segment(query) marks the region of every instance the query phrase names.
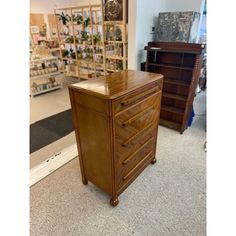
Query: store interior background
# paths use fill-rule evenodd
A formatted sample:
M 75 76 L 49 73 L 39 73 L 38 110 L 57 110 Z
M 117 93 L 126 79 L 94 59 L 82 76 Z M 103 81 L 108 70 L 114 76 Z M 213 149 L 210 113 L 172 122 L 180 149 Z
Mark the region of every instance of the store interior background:
M 236 177 L 235 166 L 235 140 L 233 136 L 236 132 L 234 124 L 236 115 L 234 107 L 235 82 L 234 75 L 235 62 L 234 58 L 235 52 L 234 48 L 235 40 L 234 34 L 235 10 L 234 5 L 227 2 L 207 0 L 207 42 L 208 74 L 207 105 L 208 109 L 207 118 L 207 137 L 208 141 L 207 164 L 207 234 L 216 236 L 225 235 L 236 235 L 235 220 L 235 204 L 236 194 L 234 186 Z M 6 1 L 1 15 L 4 23 L 2 27 L 4 33 L 11 37 L 0 37 L 1 45 L 8 45 L 1 48 L 4 59 L 2 63 L 3 74 L 6 78 L 1 81 L 2 87 L 1 95 L 3 112 L 1 118 L 1 132 L 4 142 L 1 148 L 3 155 L 1 169 L 1 184 L 3 191 L 1 197 L 1 212 L 3 216 L 3 223 L 0 230 L 2 235 L 29 235 L 29 160 L 29 83 L 29 14 L 33 8 L 34 1 L 29 2 L 25 1 L 21 2 Z M 73 176 L 80 176 L 76 169 L 72 176 L 61 167 L 61 171 L 49 178 L 50 182 L 45 181 L 41 192 L 37 192 L 37 196 L 44 196 L 45 202 L 36 205 L 45 214 L 45 208 L 41 208 L 46 201 L 49 207 L 52 195 L 57 200 L 62 197 L 59 186 L 54 185 L 56 178 L 64 182 L 66 176 L 69 182 Z M 199 7 L 199 1 L 191 1 L 177 1 L 158 1 L 163 8 L 175 6 L 177 10 L 192 10 L 194 6 Z M 67 219 L 78 225 L 77 215 L 70 216 L 75 209 L 70 207 L 71 212 Z M 45 9 L 43 2 L 46 6 L 57 1 L 38 1 L 39 8 Z M 74 184 L 72 189 L 70 184 L 66 190 L 71 193 L 78 190 L 78 185 Z M 57 226 L 59 221 L 55 219 L 53 223 Z M 71 1 L 67 1 L 63 6 L 68 6 Z M 149 218 L 151 209 L 146 209 Z M 17 60 L 12 60 L 12 54 L 16 56 Z M 14 78 L 10 86 L 9 78 Z M 171 174 L 173 170 L 169 169 L 167 174 Z M 57 219 L 66 219 L 60 215 Z M 14 17 L 9 17 L 10 10 Z M 45 228 L 45 220 L 41 229 Z M 73 195 L 78 199 L 77 192 Z M 109 217 L 114 215 L 112 210 Z M 94 198 L 94 191 L 90 194 Z M 150 229 L 150 222 L 146 222 Z M 183 3 L 180 9 L 178 4 Z M 159 13 L 159 8 L 154 10 Z M 90 215 L 95 215 L 93 210 Z M 129 209 L 127 204 L 125 210 Z
M 143 47 L 150 41 L 153 41 L 155 35 L 152 31 L 152 26 L 156 27 L 159 12 L 190 11 L 203 12 L 204 8 L 205 0 L 179 0 L 177 3 L 170 0 L 158 0 L 160 1 L 152 0 L 146 1 L 138 0 L 129 1 L 128 16 L 128 56 L 129 54 L 128 65 L 128 69 L 140 70 L 140 64 L 146 60 L 146 52 Z M 63 79 L 63 89 L 40 95 L 34 98 L 30 98 L 30 124 L 63 111 L 70 108 L 70 104 L 67 86 L 80 80 L 72 77 L 67 77 Z M 74 131 L 68 135 L 30 154 L 30 169 L 34 168 L 52 156 L 75 143 L 75 138 Z M 101 4 L 100 0 L 87 1 L 85 0 L 78 1 L 72 0 L 55 0 L 47 2 L 38 0 L 30 0 L 30 13 L 39 13 L 44 14 L 45 23 L 48 25 L 48 19 L 47 14 L 54 14 L 54 8 L 70 7 L 80 5 L 97 4 Z M 202 18 L 203 14 L 201 14 L 198 30 L 198 41 L 200 34 L 201 22 L 205 21 Z M 50 37 L 49 30 L 47 30 L 47 36 Z

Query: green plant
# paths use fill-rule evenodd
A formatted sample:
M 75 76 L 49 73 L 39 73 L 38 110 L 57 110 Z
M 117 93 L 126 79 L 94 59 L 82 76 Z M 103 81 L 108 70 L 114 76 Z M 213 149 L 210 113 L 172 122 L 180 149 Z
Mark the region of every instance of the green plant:
M 60 22 L 61 20 L 64 26 L 65 25 L 66 25 L 67 22 L 71 21 L 71 17 L 67 14 L 65 15 L 63 11 L 61 14 L 56 14 L 58 17 Z
M 71 52 L 71 54 L 70 54 L 72 59 L 76 59 L 76 55 L 75 52 Z
M 88 16 L 84 21 L 83 23 L 85 27 L 89 27 L 88 26 L 90 23 L 90 18 Z
M 75 37 L 75 41 L 73 36 L 70 36 L 66 38 L 65 43 L 75 43 L 73 42 L 78 43 L 78 39 L 79 38 Z
M 101 41 L 101 34 L 98 32 L 97 34 L 93 35 L 94 44 L 100 43 Z
M 72 17 L 72 21 L 78 23 L 76 24 L 81 25 L 83 23 L 83 19 L 82 15 L 78 14 L 78 15 L 73 14 Z
M 81 40 L 83 41 L 87 41 L 89 38 L 89 36 L 87 32 L 85 31 L 81 31 Z
M 116 65 L 118 71 L 119 70 L 123 70 L 123 62 L 122 61 L 118 61 Z
M 66 49 L 62 49 L 62 57 L 67 57 L 69 55 L 69 51 Z

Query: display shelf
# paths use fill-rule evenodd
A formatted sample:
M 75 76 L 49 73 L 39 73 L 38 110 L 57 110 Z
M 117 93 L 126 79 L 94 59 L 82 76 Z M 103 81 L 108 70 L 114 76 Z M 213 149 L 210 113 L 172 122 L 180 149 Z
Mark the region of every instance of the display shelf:
M 188 86 L 190 86 L 190 82 L 180 80 L 176 79 L 169 78 L 165 77 L 165 79 L 164 83 L 171 84 L 179 85 L 184 86 L 190 87 Z
M 64 74 L 64 68 L 61 68 L 61 65 L 57 57 L 47 56 L 49 57 L 44 57 L 36 59 L 30 61 L 30 95 L 33 96 L 41 94 L 52 91 L 56 89 L 62 88 L 62 83 L 61 78 Z
M 81 6 L 69 7 L 54 9 L 54 13 L 56 17 L 58 35 L 59 39 L 59 44 L 64 46 L 68 53 L 70 58 L 72 54 L 69 50 L 69 47 L 73 47 L 73 57 L 76 57 L 71 59 L 67 58 L 60 56 L 64 60 L 71 60 L 75 62 L 78 70 L 77 76 L 79 77 L 80 73 L 81 58 L 79 53 L 79 57 L 76 52 L 81 52 L 87 54 L 92 53 L 93 57 L 95 55 L 101 56 L 102 62 L 96 62 L 96 58 L 93 58 L 93 62 L 85 62 L 90 63 L 96 73 L 97 66 L 103 67 L 103 73 L 106 74 L 106 59 L 117 60 L 118 65 L 122 60 L 122 69 L 127 69 L 128 51 L 127 26 L 126 21 L 126 1 L 122 0 L 123 8 L 123 19 L 119 21 L 105 21 L 104 13 L 105 11 L 104 5 L 105 1 L 101 0 L 101 5 L 94 5 L 90 4 L 85 6 Z M 107 35 L 106 27 L 111 27 L 111 26 L 116 28 L 116 34 L 121 33 L 119 37 L 123 40 L 116 40 L 113 36 L 112 40 L 106 40 L 106 33 Z M 108 55 L 107 50 L 104 44 L 114 45 L 117 49 L 117 44 L 120 49 L 118 50 L 114 50 L 114 56 Z M 72 42 L 65 42 L 65 39 L 72 36 L 74 39 Z M 62 12 L 66 18 L 65 22 L 59 19 Z M 87 52 L 85 47 L 92 48 L 92 52 Z M 77 17 L 77 22 L 80 18 L 80 24 L 72 21 Z M 90 21 L 88 25 L 85 25 L 85 22 L 89 17 Z M 96 53 L 96 49 L 100 48 L 102 52 Z M 98 37 L 99 39 L 98 32 L 100 35 L 100 40 L 97 44 Z M 75 37 L 80 42 L 75 41 Z M 85 42 L 81 42 L 84 38 Z M 81 17 L 77 16 L 81 15 Z
M 75 73 L 69 72 L 71 73 L 66 73 L 66 76 L 71 77 L 77 77 L 79 76 Z
M 119 60 L 123 60 L 124 58 L 120 56 L 106 56 L 107 59 Z M 125 59 L 126 61 L 126 58 Z
M 175 94 L 164 92 L 162 94 L 163 97 L 174 99 L 177 100 L 185 101 L 186 103 L 187 99 L 187 96 L 183 96 Z
M 104 35 L 105 55 L 105 59 L 111 60 L 115 60 L 115 64 L 120 64 L 120 61 L 122 61 L 122 70 L 127 69 L 128 47 L 128 26 L 126 21 L 127 17 L 126 15 L 127 13 L 126 9 L 127 7 L 127 2 L 126 0 L 122 0 L 120 1 L 122 12 L 120 17 L 118 18 L 114 16 L 110 19 L 106 17 L 106 6 L 105 8 L 106 1 L 102 0 L 103 4 L 104 31 Z M 111 69 L 107 69 L 107 72 L 116 72 L 121 70 L 119 70 L 113 69 L 109 68 Z
M 147 63 L 147 66 L 151 65 L 154 66 L 159 67 L 170 68 L 184 70 L 190 70 L 191 71 L 195 69 L 191 67 L 176 66 L 174 65 L 161 64 L 157 63 Z
M 147 46 L 144 48 L 147 52 L 147 56 L 145 68 L 149 72 L 164 74 L 162 98 L 161 103 L 160 124 L 179 131 L 181 135 L 188 126 L 188 122 L 191 116 L 191 114 L 195 92 L 199 77 L 204 53 L 205 51 L 205 46 L 200 44 L 173 42 L 149 42 Z
M 51 53 L 52 52 L 56 51 L 60 51 L 60 48 L 50 48 Z
M 52 76 L 59 75 L 63 72 L 65 71 L 63 70 L 64 71 L 59 71 L 51 73 L 39 75 L 37 76 L 30 76 L 31 79 L 38 79 Z
M 38 92 L 31 92 L 31 95 L 34 96 L 49 92 L 55 90 L 62 88 L 62 85 L 59 85 L 48 89 L 44 89 Z
M 162 124 L 162 125 L 178 131 L 181 129 L 181 124 L 176 122 L 171 121 L 164 119 L 160 118 L 160 124 Z
M 117 24 L 120 25 L 118 24 L 123 25 L 124 24 L 123 20 L 119 21 L 104 21 L 104 25 L 112 25 Z
M 43 58 L 35 59 L 31 59 L 31 61 L 32 63 L 37 62 L 45 61 L 52 60 L 56 60 L 59 58 L 55 57 L 45 57 Z
M 56 17 L 57 21 L 57 29 L 59 37 L 60 44 L 64 46 L 68 53 L 70 58 L 73 54 L 72 62 L 73 61 L 77 69 L 76 77 L 80 78 L 80 71 L 81 63 L 85 63 L 91 65 L 94 71 L 96 71 L 96 62 L 93 55 L 97 55 L 95 51 L 99 48 L 102 50 L 98 53 L 104 57 L 104 44 L 102 38 L 103 32 L 102 25 L 103 27 L 102 14 L 102 6 L 97 4 L 91 4 L 87 5 L 54 9 L 54 13 Z M 91 53 L 93 58 L 91 61 L 88 61 L 81 59 L 80 54 L 78 56 L 78 52 L 83 53 L 83 57 L 87 56 L 91 57 Z M 56 14 L 64 15 L 68 19 L 64 22 L 59 20 L 60 16 Z M 65 42 L 65 38 L 71 37 L 72 36 L 74 40 L 71 40 L 71 42 Z M 68 49 L 69 45 L 73 46 L 73 52 L 71 53 Z M 65 33 L 68 34 L 66 37 L 60 37 L 60 35 Z M 71 59 L 63 57 L 62 60 L 71 60 Z M 103 61 L 103 68 L 105 71 L 104 59 Z M 77 22 L 72 22 L 72 20 L 76 20 Z M 91 50 L 87 50 L 88 47 Z M 77 23 L 80 21 L 80 24 Z
M 170 106 L 164 105 L 163 104 L 161 108 L 166 111 L 172 112 L 182 115 L 184 114 L 184 109 L 176 108 L 174 106 L 174 108 Z

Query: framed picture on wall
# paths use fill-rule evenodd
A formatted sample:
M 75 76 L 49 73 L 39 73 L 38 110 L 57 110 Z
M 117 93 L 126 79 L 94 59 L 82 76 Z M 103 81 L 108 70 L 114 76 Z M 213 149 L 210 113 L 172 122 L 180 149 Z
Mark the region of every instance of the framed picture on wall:
M 122 21 L 123 19 L 123 3 L 122 5 L 123 0 L 105 0 L 104 4 L 105 10 L 105 21 Z

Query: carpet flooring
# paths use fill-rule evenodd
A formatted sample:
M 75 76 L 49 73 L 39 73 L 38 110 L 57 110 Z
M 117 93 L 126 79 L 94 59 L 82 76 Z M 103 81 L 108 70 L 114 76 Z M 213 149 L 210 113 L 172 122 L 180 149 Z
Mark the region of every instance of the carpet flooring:
M 181 135 L 176 131 L 160 126 L 159 129 L 157 147 L 157 163 L 154 165 L 149 165 L 138 177 L 119 197 L 120 202 L 118 206 L 114 208 L 109 204 L 109 197 L 89 182 L 86 187 L 82 184 L 78 158 L 76 158 L 32 187 L 30 191 L 30 236 L 40 235 L 49 236 L 123 236 L 127 236 L 131 235 L 140 236 L 202 236 L 206 235 L 206 154 L 204 150 L 204 144 L 206 140 L 205 121 L 206 106 L 205 103 L 205 92 L 201 92 L 196 98 L 194 107 L 196 115 L 191 126 Z
M 34 123 L 30 125 L 30 153 L 32 153 L 44 147 L 49 144 L 54 142 L 59 139 L 62 138 L 70 133 L 74 131 L 73 123 L 72 118 L 72 113 L 71 108 L 67 110 L 59 113 L 41 120 Z

